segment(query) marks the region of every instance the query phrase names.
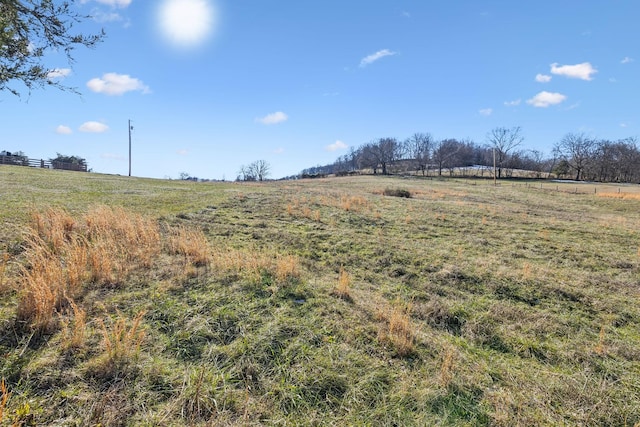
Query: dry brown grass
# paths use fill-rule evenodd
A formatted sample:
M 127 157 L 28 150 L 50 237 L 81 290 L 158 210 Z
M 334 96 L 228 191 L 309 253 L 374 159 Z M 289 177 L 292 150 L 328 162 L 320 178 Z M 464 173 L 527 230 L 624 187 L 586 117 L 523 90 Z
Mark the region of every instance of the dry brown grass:
M 191 229 L 184 227 L 180 227 L 172 231 L 170 239 L 171 251 L 176 254 L 183 255 L 188 263 L 198 266 L 208 265 L 211 261 L 212 256 L 210 246 L 206 237 L 202 231 Z
M 27 322 L 33 328 L 42 332 L 50 330 L 56 326 L 55 314 L 67 297 L 73 293 L 66 280 L 64 268 L 58 256 L 51 252 L 49 245 L 37 236 L 30 236 L 25 253 L 27 266 L 21 266 L 21 273 L 19 283 L 19 288 L 22 294 L 18 304 L 17 316 L 20 321 Z
M 636 193 L 627 193 L 623 192 L 615 193 L 608 192 L 604 192 L 602 193 L 597 193 L 597 197 L 610 198 L 620 199 L 627 200 L 640 200 L 640 194 Z
M 50 247 L 55 253 L 63 249 L 68 241 L 71 237 L 76 225 L 75 221 L 68 212 L 60 208 L 49 208 L 42 212 L 33 212 L 31 220 L 31 229 L 34 234 L 41 237 Z
M 101 330 L 103 340 L 102 341 L 104 352 L 103 358 L 101 361 L 102 368 L 107 369 L 121 367 L 127 364 L 135 358 L 138 354 L 142 343 L 145 337 L 145 332 L 141 327 L 141 322 L 146 312 L 141 310 L 130 323 L 123 315 L 119 315 L 115 320 L 108 319 L 108 325 L 101 319 L 96 320 Z M 130 327 L 126 324 L 131 323 Z
M 439 382 L 442 387 L 447 387 L 451 382 L 454 376 L 455 360 L 455 351 L 453 347 L 447 347 L 443 354 L 442 359 L 440 370 L 440 375 Z
M 244 277 L 252 281 L 258 281 L 263 274 L 269 275 L 275 278 L 280 283 L 299 278 L 301 274 L 300 260 L 296 256 L 271 253 L 253 248 L 241 249 L 219 247 L 212 250 L 211 263 L 212 267 L 216 270 Z
M 0 422 L 2 422 L 7 403 L 10 396 L 10 394 L 6 386 L 4 378 L 0 381 Z
M 348 273 L 341 267 L 339 272 L 337 284 L 332 293 L 336 296 L 342 299 L 349 301 L 352 299 L 350 292 L 351 279 Z
M 280 282 L 285 282 L 291 279 L 296 279 L 300 277 L 300 262 L 298 258 L 294 256 L 290 255 L 286 255 L 282 256 L 277 256 L 275 263 L 275 275 L 276 279 Z
M 89 285 L 110 286 L 124 282 L 129 272 L 138 266 L 149 267 L 161 250 L 161 239 L 158 226 L 154 220 L 116 208 L 98 206 L 89 211 L 81 222 L 76 222 L 65 210 L 53 208 L 33 214 L 30 228 L 25 235 L 25 262 L 21 265 L 18 284 L 21 295 L 18 304 L 18 320 L 26 323 L 35 330 L 43 332 L 56 328 L 58 323 L 58 313 L 69 303 L 73 303 Z
M 403 357 L 412 354 L 414 349 L 416 333 L 412 324 L 410 316 L 412 308 L 412 304 L 403 304 L 397 303 L 389 315 L 382 315 L 385 319 L 387 324 L 379 333 L 379 340 L 383 342 L 388 342 L 392 344 L 398 356 Z
M 71 320 L 66 321 L 64 333 L 65 339 L 63 346 L 68 349 L 77 349 L 84 346 L 86 339 L 86 312 L 72 300 L 68 299 L 69 306 L 73 314 L 73 326 L 71 326 Z
M 6 287 L 5 278 L 5 276 L 10 257 L 11 256 L 7 253 L 3 253 L 5 254 L 2 254 L 2 258 L 0 260 L 0 293 L 4 291 Z

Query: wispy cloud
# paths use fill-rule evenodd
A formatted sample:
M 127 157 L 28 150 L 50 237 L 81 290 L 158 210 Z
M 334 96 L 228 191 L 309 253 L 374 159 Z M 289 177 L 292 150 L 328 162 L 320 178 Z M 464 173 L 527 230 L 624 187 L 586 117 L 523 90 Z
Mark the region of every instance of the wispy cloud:
M 541 108 L 545 108 L 550 106 L 560 104 L 568 98 L 564 95 L 559 93 L 555 93 L 543 91 L 533 97 L 525 102 L 530 105 Z
M 72 134 L 73 132 L 71 128 L 67 126 L 63 125 L 59 125 L 56 129 L 55 132 L 58 134 L 65 135 Z
M 551 72 L 552 74 L 564 76 L 569 78 L 573 78 L 580 79 L 588 81 L 592 80 L 592 75 L 598 72 L 589 62 L 585 62 L 580 64 L 570 65 L 565 65 L 559 66 L 557 63 L 551 64 Z
M 107 12 L 100 10 L 96 8 L 91 12 L 91 16 L 95 21 L 100 23 L 119 22 L 125 21 L 125 18 L 120 14 L 116 12 L 111 11 Z M 125 27 L 129 26 L 129 22 L 125 22 Z
M 537 74 L 535 78 L 536 83 L 537 82 L 544 83 L 550 82 L 552 80 L 552 76 L 541 74 Z
M 56 79 L 60 79 L 66 77 L 70 75 L 72 71 L 70 68 L 56 68 L 51 70 L 47 73 L 47 77 L 49 80 Z
M 286 150 L 282 147 L 280 147 L 276 149 L 272 152 L 275 154 L 280 155 L 278 154 L 283 154 L 285 151 Z
M 506 101 L 505 100 L 504 105 L 508 107 L 512 107 L 520 105 L 521 101 L 521 99 L 517 99 L 517 100 L 510 101 Z
M 392 51 L 388 49 L 385 49 L 378 51 L 375 53 L 367 56 L 362 59 L 360 63 L 360 67 L 364 67 L 373 63 L 385 57 L 390 56 L 396 55 L 397 53 Z
M 333 151 L 343 150 L 348 148 L 348 145 L 343 142 L 344 141 L 339 140 L 335 141 L 336 142 L 325 147 L 326 151 L 335 152 Z
M 139 91 L 146 95 L 151 92 L 149 87 L 145 85 L 142 81 L 136 78 L 133 78 L 126 74 L 106 73 L 100 78 L 94 78 L 87 82 L 87 87 L 91 90 L 97 93 L 101 93 L 112 96 L 118 96 L 131 91 Z
M 89 121 L 82 124 L 79 129 L 81 132 L 90 133 L 102 133 L 106 132 L 109 128 L 106 124 L 100 122 L 94 121 Z
M 635 61 L 634 60 L 634 59 L 627 56 L 628 57 L 626 57 L 621 60 L 621 64 L 627 64 Z
M 190 152 L 186 149 L 180 149 L 176 151 L 176 155 L 177 154 L 181 156 L 187 156 L 189 153 Z
M 265 125 L 271 125 L 280 123 L 284 122 L 288 120 L 288 115 L 283 112 L 279 111 L 274 113 L 269 114 L 263 117 L 257 118 L 255 120 L 256 122 L 261 123 Z
M 493 113 L 493 109 L 491 108 L 484 108 L 486 109 L 481 109 L 479 110 L 479 114 L 483 116 L 489 116 Z

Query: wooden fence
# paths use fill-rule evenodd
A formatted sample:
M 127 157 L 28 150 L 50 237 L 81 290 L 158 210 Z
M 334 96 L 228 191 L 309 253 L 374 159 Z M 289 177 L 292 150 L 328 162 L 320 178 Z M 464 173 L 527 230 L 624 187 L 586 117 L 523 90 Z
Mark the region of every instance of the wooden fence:
M 12 165 L 34 167 L 39 168 L 56 169 L 87 172 L 87 165 L 85 164 L 68 163 L 41 159 L 33 159 L 22 156 L 14 156 L 0 155 L 0 165 Z

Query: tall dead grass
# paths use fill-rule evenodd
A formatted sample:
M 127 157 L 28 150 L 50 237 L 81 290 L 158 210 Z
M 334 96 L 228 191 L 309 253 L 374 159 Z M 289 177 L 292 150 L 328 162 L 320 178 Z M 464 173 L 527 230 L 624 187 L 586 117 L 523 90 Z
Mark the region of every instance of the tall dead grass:
M 406 304 L 396 303 L 390 313 L 381 313 L 381 317 L 386 321 L 386 325 L 379 332 L 378 337 L 381 342 L 387 342 L 392 344 L 398 356 L 402 357 L 407 356 L 413 353 L 415 346 L 416 331 L 411 321 L 410 315 L 412 308 L 412 304 Z
M 252 281 L 258 281 L 265 274 L 274 277 L 278 282 L 283 283 L 289 280 L 300 278 L 301 272 L 300 261 L 298 257 L 290 255 L 284 255 L 253 249 L 241 249 L 219 247 L 212 249 L 211 262 L 213 268 L 220 271 L 244 277 Z
M 127 319 L 119 313 L 115 319 L 107 318 L 106 322 L 101 319 L 97 319 L 102 337 L 103 354 L 97 358 L 93 360 L 89 367 L 91 374 L 100 378 L 112 378 L 127 370 L 131 363 L 138 357 L 141 346 L 146 336 L 146 332 L 141 326 L 142 319 L 147 312 L 141 311 L 131 320 Z
M 201 266 L 208 265 L 211 261 L 211 250 L 205 234 L 199 230 L 190 229 L 185 227 L 180 227 L 172 231 L 169 242 L 171 253 L 178 254 L 184 256 L 187 261 L 196 266 Z
M 350 292 L 351 279 L 349 274 L 345 271 L 343 267 L 341 267 L 339 272 L 337 285 L 332 292 L 332 294 L 342 299 L 347 301 L 351 301 L 352 299 Z
M 25 322 L 33 329 L 43 332 L 56 328 L 59 314 L 67 304 L 74 302 L 91 285 L 113 285 L 123 282 L 130 271 L 139 266 L 148 267 L 161 251 L 161 238 L 158 225 L 154 220 L 117 208 L 98 206 L 89 211 L 81 221 L 75 221 L 64 209 L 52 208 L 33 214 L 31 224 L 25 235 L 25 261 L 20 268 L 18 284 L 21 295 L 17 309 L 18 320 Z
M 4 378 L 0 381 L 0 423 L 3 420 L 6 407 L 10 394 L 6 386 Z

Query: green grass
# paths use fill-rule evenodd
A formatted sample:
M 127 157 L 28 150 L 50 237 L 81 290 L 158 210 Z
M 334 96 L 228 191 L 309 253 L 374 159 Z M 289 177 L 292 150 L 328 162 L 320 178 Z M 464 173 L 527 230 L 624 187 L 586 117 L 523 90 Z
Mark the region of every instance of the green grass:
M 0 170 L 2 189 L 0 252 L 9 258 L 0 285 L 0 378 L 4 378 L 10 393 L 0 426 L 29 421 L 38 425 L 382 425 L 594 425 L 636 426 L 640 421 L 640 199 L 599 197 L 596 193 L 616 193 L 618 188 L 591 186 L 589 192 L 575 192 L 572 184 L 504 181 L 497 188 L 485 180 L 405 179 L 372 176 L 255 184 L 165 181 L 2 166 Z M 210 262 L 193 262 L 166 242 L 150 268 L 135 268 L 116 286 L 87 282 L 76 302 L 85 312 L 84 343 L 68 346 L 74 315 L 68 308 L 60 308 L 61 326 L 45 334 L 35 333 L 17 318 L 19 266 L 25 265 L 24 234 L 31 212 L 57 205 L 77 219 L 101 203 L 156 218 L 168 243 L 177 229 L 203 232 L 209 244 Z M 410 344 L 391 338 L 395 313 L 409 316 Z M 131 331 L 131 352 L 112 360 L 117 331 Z M 348 298 L 336 292 L 343 274 L 348 274 Z M 407 191 L 411 198 L 385 196 L 386 188 Z M 621 191 L 638 193 L 638 187 L 625 186 Z

